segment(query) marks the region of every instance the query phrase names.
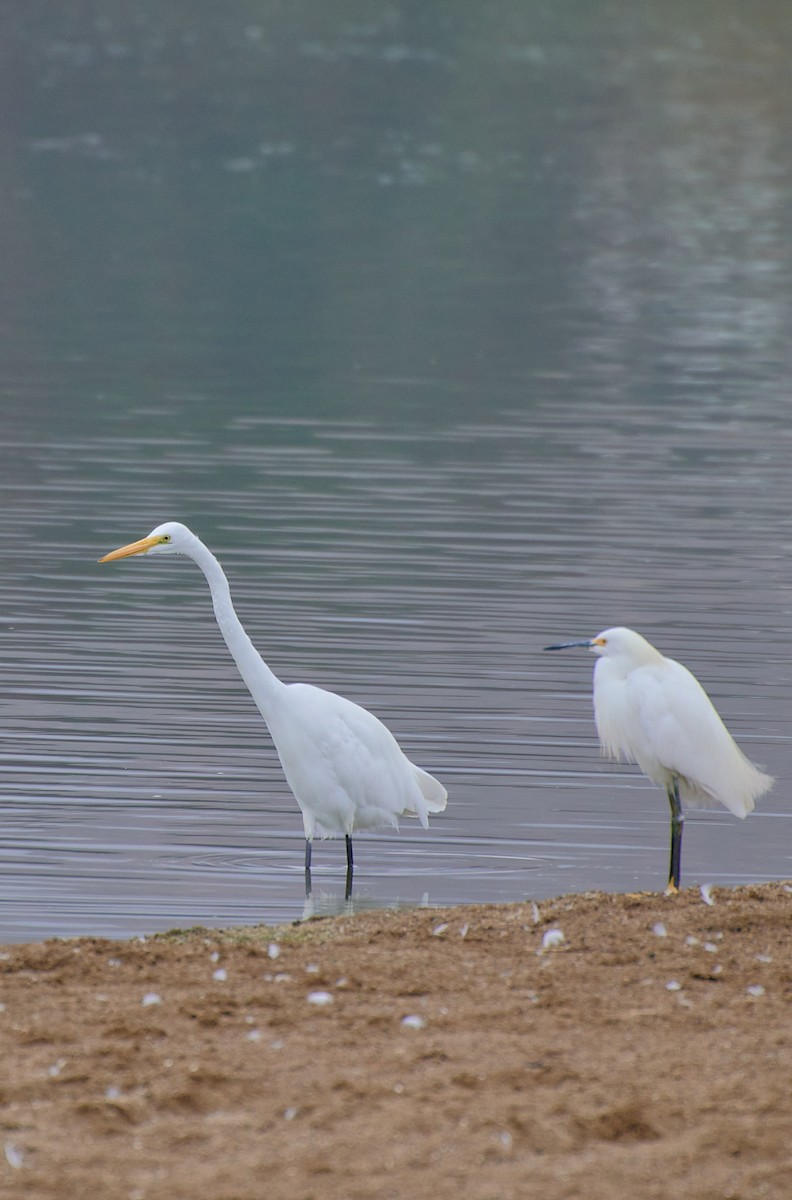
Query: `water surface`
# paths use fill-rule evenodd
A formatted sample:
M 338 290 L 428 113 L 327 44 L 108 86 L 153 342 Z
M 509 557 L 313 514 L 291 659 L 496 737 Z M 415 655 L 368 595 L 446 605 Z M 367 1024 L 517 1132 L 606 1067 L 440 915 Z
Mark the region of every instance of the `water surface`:
M 107 2 L 91 16 L 19 10 L 9 25 L 3 197 L 0 400 L 3 716 L 0 899 L 5 940 L 83 933 L 126 936 L 181 925 L 287 920 L 304 914 L 301 821 L 268 737 L 215 628 L 205 582 L 189 561 L 95 563 L 99 555 L 168 519 L 185 520 L 221 558 L 244 624 L 276 673 L 340 691 L 384 718 L 413 758 L 446 782 L 450 806 L 427 833 L 406 820 L 400 831 L 357 839 L 356 906 L 542 898 L 565 890 L 662 888 L 666 876 L 668 804 L 636 771 L 599 761 L 591 713 L 589 656 L 541 656 L 543 644 L 631 624 L 699 674 L 746 751 L 780 779 L 745 824 L 723 813 L 693 815 L 686 828 L 682 878 L 726 884 L 790 876 L 790 738 L 790 195 L 788 64 L 792 27 L 786 5 L 706 6 L 693 14 L 679 4 L 526 6 L 503 1 L 478 10 L 452 5 L 251 5 L 123 8 Z M 316 845 L 312 911 L 343 909 L 343 843 Z

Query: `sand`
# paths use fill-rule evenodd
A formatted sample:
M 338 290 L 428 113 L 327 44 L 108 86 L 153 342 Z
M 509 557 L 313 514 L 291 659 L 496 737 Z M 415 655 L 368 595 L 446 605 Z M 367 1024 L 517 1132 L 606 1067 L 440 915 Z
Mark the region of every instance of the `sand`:
M 224 932 L 196 930 L 129 942 L 82 939 L 3 947 L 1 961 L 0 1196 L 158 1200 L 358 1200 L 538 1198 L 736 1200 L 792 1197 L 792 976 L 789 885 L 776 884 L 715 891 L 709 906 L 696 889 L 674 896 L 585 894 L 541 903 L 381 912 Z

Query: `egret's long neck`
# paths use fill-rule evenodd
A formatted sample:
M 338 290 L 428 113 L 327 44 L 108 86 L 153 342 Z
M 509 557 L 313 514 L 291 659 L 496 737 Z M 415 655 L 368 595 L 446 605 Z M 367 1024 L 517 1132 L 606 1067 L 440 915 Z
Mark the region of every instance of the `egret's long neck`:
M 243 679 L 265 720 L 269 717 L 281 691 L 285 686 L 269 668 L 253 645 L 234 609 L 226 576 L 218 561 L 203 543 L 196 539 L 196 544 L 192 549 L 192 556 L 206 577 L 210 590 L 216 619 L 223 637 Z

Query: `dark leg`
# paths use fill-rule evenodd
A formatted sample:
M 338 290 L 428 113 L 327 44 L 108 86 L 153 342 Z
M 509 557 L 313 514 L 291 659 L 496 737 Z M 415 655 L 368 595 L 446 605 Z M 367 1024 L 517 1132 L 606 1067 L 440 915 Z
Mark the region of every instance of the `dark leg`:
M 669 880 L 665 894 L 674 894 L 679 890 L 680 884 L 681 852 L 684 819 L 679 794 L 678 780 L 674 777 L 673 786 L 668 789 L 668 797 L 671 809 L 671 847 Z
M 306 897 L 310 897 L 312 889 L 311 872 L 312 844 L 310 840 L 306 839 L 305 848 L 305 887 Z
M 352 894 L 354 866 L 353 856 L 353 852 L 351 836 L 348 833 L 345 837 L 346 845 L 347 867 L 345 894 L 345 899 L 350 899 Z

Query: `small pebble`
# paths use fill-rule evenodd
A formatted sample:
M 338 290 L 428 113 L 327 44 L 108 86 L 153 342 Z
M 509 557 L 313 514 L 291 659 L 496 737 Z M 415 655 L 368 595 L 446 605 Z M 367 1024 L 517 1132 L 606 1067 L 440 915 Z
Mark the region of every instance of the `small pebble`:
M 318 1006 L 325 1006 L 333 1003 L 333 996 L 328 991 L 315 991 L 308 994 L 307 998 L 307 1002 Z
M 285 1110 L 283 1115 L 285 1120 L 290 1121 L 296 1118 L 297 1114 L 298 1116 L 299 1109 L 295 1107 L 290 1107 Z
M 692 935 L 688 935 L 685 940 L 685 945 L 694 946 L 699 944 L 699 940 L 696 936 Z
M 12 1169 L 19 1169 L 23 1166 L 24 1153 L 10 1142 L 6 1142 L 4 1148 L 5 1157 L 8 1164 Z
M 534 924 L 539 923 L 540 917 L 540 911 L 538 905 L 533 901 L 531 906 L 532 916 L 532 920 Z
M 718 947 L 715 943 L 709 942 L 704 942 L 703 948 L 706 952 L 713 953 L 717 952 Z
M 700 893 L 704 903 L 710 906 L 714 906 L 715 902 L 711 895 L 713 885 L 709 883 L 705 884 L 702 884 L 700 888 Z
M 401 1025 L 406 1028 L 419 1030 L 425 1028 L 425 1022 L 423 1018 L 418 1015 L 409 1015 L 402 1018 Z
M 121 1096 L 121 1088 L 115 1085 L 110 1085 L 105 1089 L 104 1098 L 108 1101 L 118 1100 Z
M 443 934 L 448 928 L 448 923 L 439 923 L 432 931 L 432 936 L 439 936 Z
M 753 997 L 759 997 L 765 994 L 765 988 L 761 985 L 749 985 L 746 989 L 747 994 Z
M 280 955 L 281 951 L 279 945 L 276 943 L 270 943 L 267 951 L 269 959 L 277 959 Z
M 765 963 L 772 963 L 773 960 L 771 956 L 763 954 L 757 954 L 755 957 L 758 962 Z
M 226 968 L 217 968 L 213 973 L 213 979 L 219 982 L 225 982 L 228 977 Z
M 161 1004 L 161 997 L 157 993 L 151 992 L 146 994 L 145 994 L 142 1000 L 142 1006 L 146 1007 L 149 1006 Z
M 466 922 L 460 929 L 460 937 L 464 939 L 469 931 L 469 926 Z
M 681 990 L 682 986 L 677 980 L 672 980 L 667 982 L 665 986 L 667 990 L 676 992 Z
M 545 932 L 542 939 L 542 950 L 556 948 L 565 942 L 565 936 L 561 930 L 557 928 L 552 928 Z
M 652 927 L 652 933 L 656 936 L 662 938 L 667 937 L 667 930 L 665 925 L 661 922 L 657 922 Z
M 246 1034 L 246 1040 L 253 1042 L 259 1042 L 262 1038 L 262 1034 L 260 1030 L 255 1027 Z

